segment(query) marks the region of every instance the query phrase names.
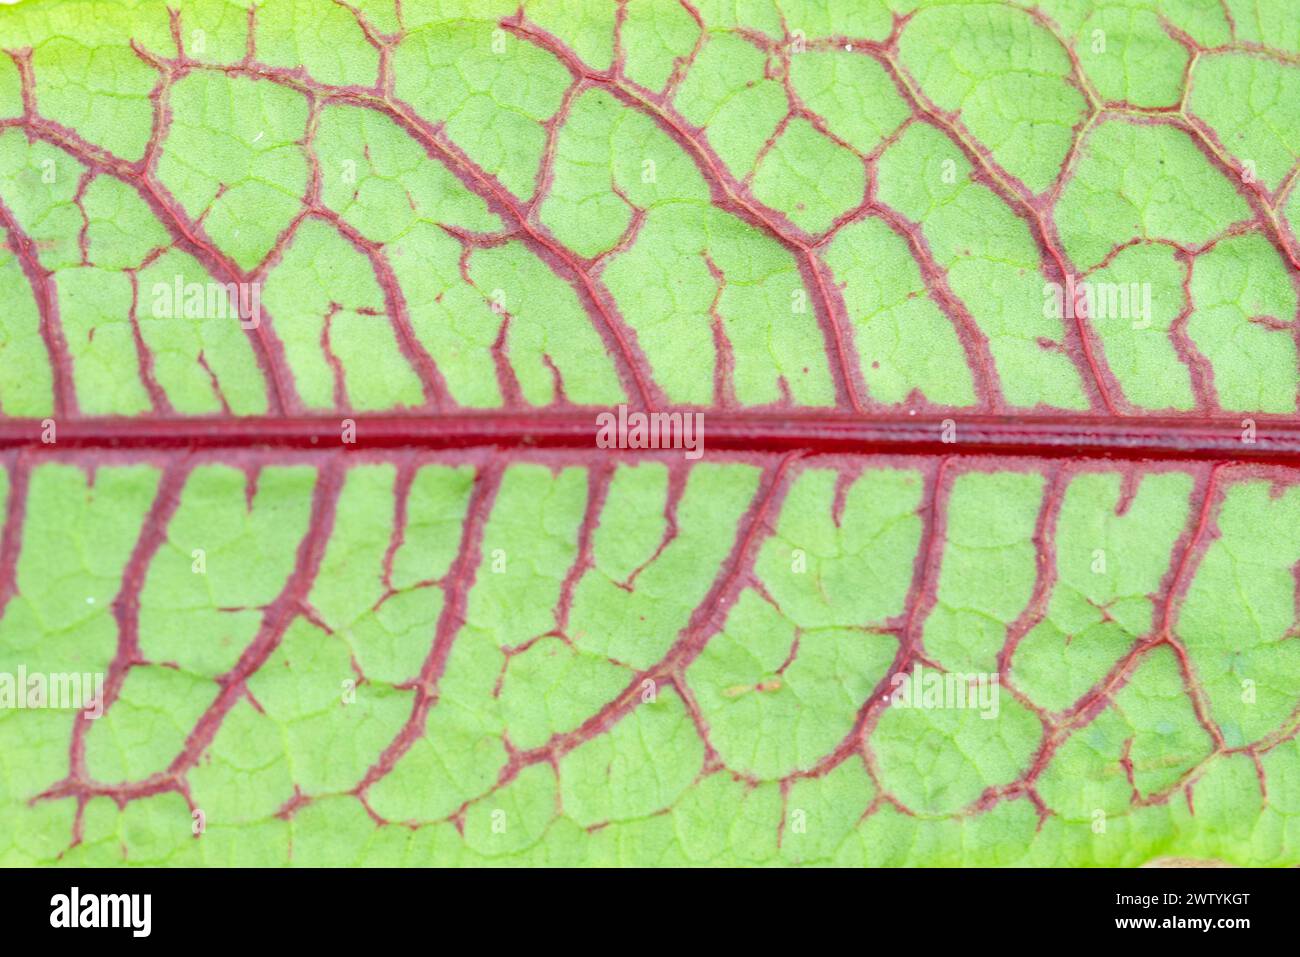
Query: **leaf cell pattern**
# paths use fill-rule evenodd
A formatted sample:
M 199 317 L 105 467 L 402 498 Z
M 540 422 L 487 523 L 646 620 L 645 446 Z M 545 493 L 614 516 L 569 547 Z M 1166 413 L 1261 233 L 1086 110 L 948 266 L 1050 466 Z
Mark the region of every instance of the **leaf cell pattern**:
M 103 715 L 0 707 L 0 864 L 1138 864 L 1163 857 L 1300 865 L 1300 499 L 1295 468 L 1255 462 L 822 452 L 751 445 L 687 462 L 680 454 L 564 449 L 276 448 L 251 437 L 204 451 L 198 436 L 260 420 L 393 413 L 435 430 L 442 417 L 476 410 L 525 430 L 529 416 L 618 405 L 783 420 L 808 411 L 890 423 L 913 416 L 1012 415 L 1030 431 L 1065 414 L 1105 429 L 1135 419 L 1296 425 L 1300 24 L 1286 0 L 770 3 L 659 0 L 134 2 L 28 0 L 0 13 L 0 427 L 29 438 L 3 452 L 0 552 L 0 672 L 103 672 Z M 898 676 L 992 674 L 995 706 L 929 709 L 889 703 Z M 40 429 L 81 422 L 126 434 L 153 421 L 186 424 L 195 442 L 75 450 L 40 444 Z M 1070 298 L 1079 284 L 1117 297 Z
M 14 305 L 0 359 L 0 408 L 16 417 L 540 408 L 567 404 L 831 409 L 865 415 L 926 411 L 1185 415 L 1246 412 L 1295 417 L 1299 245 L 1290 218 L 1300 136 L 1292 110 L 1300 83 L 1293 19 L 1279 2 L 1075 4 L 754 4 L 742 20 L 727 5 L 653 0 L 432 5 L 191 2 L 179 5 L 28 2 L 5 17 L 0 83 L 0 224 L 8 235 L 4 294 Z M 241 316 L 240 289 L 261 290 L 256 324 L 211 316 L 185 289 L 226 288 Z M 1054 311 L 1049 288 L 1142 289 L 1124 316 L 1100 293 Z
M 965 457 L 720 456 L 692 465 L 675 455 L 463 452 L 198 453 L 10 459 L 0 560 L 3 665 L 106 673 L 102 718 L 49 710 L 0 711 L 7 863 L 609 863 L 1132 864 L 1167 856 L 1294 864 L 1300 843 L 1295 562 L 1300 561 L 1300 492 L 1293 472 L 1254 466 L 1144 466 Z M 891 677 L 916 669 L 998 675 L 996 708 L 905 709 L 889 704 Z M 189 824 L 200 811 L 207 826 L 197 841 Z

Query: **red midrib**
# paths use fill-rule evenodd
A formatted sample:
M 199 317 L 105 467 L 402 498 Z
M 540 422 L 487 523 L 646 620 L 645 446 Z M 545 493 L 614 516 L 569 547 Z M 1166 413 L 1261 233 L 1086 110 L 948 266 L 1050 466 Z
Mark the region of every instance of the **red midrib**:
M 729 410 L 690 409 L 677 411 L 702 414 L 705 456 L 711 451 L 839 453 L 985 455 L 1089 458 L 1245 461 L 1300 465 L 1300 418 L 1279 416 L 1141 417 L 966 415 L 863 416 L 831 411 L 748 412 Z M 0 418 L 0 448 L 64 449 L 159 448 L 211 449 L 268 447 L 329 449 L 341 445 L 344 421 L 354 422 L 356 441 L 346 447 L 355 450 L 402 447 L 444 449 L 491 446 L 509 449 L 552 448 L 596 451 L 597 415 L 606 409 L 590 408 L 557 411 L 378 414 L 351 413 L 290 417 L 92 417 L 58 421 L 54 443 L 43 443 L 43 420 Z M 1243 440 L 1247 421 L 1255 422 L 1254 443 Z M 944 442 L 944 423 L 952 423 L 952 442 Z

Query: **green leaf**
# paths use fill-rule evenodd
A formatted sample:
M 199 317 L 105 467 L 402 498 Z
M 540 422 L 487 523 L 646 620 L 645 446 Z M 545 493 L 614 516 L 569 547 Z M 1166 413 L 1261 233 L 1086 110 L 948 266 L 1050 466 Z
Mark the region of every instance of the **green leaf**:
M 1075 2 L 533 0 L 510 2 L 23 0 L 0 14 L 0 865 L 1136 865 L 1166 859 L 1300 865 L 1300 431 L 1298 190 L 1300 37 L 1282 0 Z M 673 413 L 664 445 L 602 447 L 601 414 Z

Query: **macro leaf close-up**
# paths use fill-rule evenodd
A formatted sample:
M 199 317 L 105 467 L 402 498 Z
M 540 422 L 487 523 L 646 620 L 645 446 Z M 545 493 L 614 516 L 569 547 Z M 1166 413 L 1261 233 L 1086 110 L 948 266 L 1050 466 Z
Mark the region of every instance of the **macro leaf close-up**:
M 702 866 L 975 867 L 1300 866 L 1300 5 L 1283 0 L 19 0 L 0 11 L 0 865 L 41 866 Z

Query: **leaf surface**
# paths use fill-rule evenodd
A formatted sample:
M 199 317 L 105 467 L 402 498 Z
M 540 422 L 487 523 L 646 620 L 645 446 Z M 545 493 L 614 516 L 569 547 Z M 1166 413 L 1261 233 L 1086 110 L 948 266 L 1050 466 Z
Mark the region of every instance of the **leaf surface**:
M 0 706 L 0 864 L 600 864 L 1137 865 L 1164 858 L 1300 865 L 1300 447 L 1296 213 L 1300 32 L 1283 0 L 984 3 L 599 0 L 404 2 L 26 0 L 0 12 L 0 447 L 0 705 L 4 675 L 103 674 L 103 711 Z M 704 417 L 704 451 L 597 448 L 597 414 L 618 408 Z

